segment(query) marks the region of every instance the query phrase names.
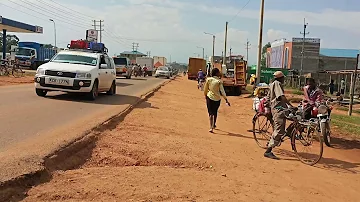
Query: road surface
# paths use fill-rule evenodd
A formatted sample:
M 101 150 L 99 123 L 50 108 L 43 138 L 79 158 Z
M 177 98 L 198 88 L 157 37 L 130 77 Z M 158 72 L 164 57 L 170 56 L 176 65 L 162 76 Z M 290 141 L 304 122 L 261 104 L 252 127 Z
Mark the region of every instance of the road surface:
M 35 93 L 33 84 L 0 87 L 0 121 L 1 125 L 0 132 L 0 157 L 8 157 L 12 155 L 20 160 L 25 161 L 30 154 L 35 158 L 40 154 L 45 155 L 59 145 L 67 142 L 74 138 L 84 130 L 89 129 L 98 123 L 123 110 L 130 104 L 135 103 L 140 95 L 150 90 L 165 81 L 164 79 L 158 79 L 151 77 L 146 78 L 120 79 L 117 80 L 117 94 L 113 96 L 101 95 L 96 101 L 89 101 L 80 96 L 57 92 L 50 92 L 46 98 L 38 97 Z M 2 177 L 5 177 L 0 175 L 0 182 Z M 13 165 L 11 162 L 8 166 Z

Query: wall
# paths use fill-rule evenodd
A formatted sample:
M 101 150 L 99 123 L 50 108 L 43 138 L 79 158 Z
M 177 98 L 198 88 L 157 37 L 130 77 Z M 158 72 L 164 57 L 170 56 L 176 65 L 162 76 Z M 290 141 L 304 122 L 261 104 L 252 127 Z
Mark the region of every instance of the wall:
M 292 42 L 286 42 L 285 45 L 284 53 L 284 57 L 283 68 L 290 69 L 291 69 L 292 55 Z M 288 52 L 288 60 L 286 64 L 286 60 L 285 56 L 287 50 Z
M 304 52 L 303 69 L 303 73 L 315 73 L 319 71 L 319 61 L 320 43 L 305 42 L 304 48 Z M 291 65 L 291 69 L 301 70 L 301 62 L 302 54 L 301 56 L 302 48 L 302 42 L 292 42 L 292 50 Z

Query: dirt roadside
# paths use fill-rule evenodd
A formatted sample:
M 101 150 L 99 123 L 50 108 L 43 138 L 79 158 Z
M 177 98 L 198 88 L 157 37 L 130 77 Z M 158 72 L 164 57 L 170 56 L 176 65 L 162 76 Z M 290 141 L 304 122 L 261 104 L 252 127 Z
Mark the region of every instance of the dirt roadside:
M 249 130 L 251 126 L 251 119 L 253 115 L 251 99 L 231 97 L 232 107 L 221 105 L 218 128 L 215 134 L 209 134 L 206 110 L 202 93 L 197 90 L 193 81 L 177 78 L 135 109 L 118 125 L 110 131 L 104 131 L 97 143 L 81 152 L 81 158 L 73 159 L 78 161 L 87 160 L 80 168 L 55 173 L 50 181 L 29 190 L 24 201 L 268 201 L 358 201 L 358 186 L 360 182 L 360 145 L 355 142 L 338 142 L 334 148 L 325 148 L 323 160 L 316 166 L 312 167 L 300 163 L 289 150 L 289 143 L 285 143 L 276 152 L 282 160 L 276 161 L 262 158 L 263 152 L 255 143 Z
M 33 83 L 34 81 L 34 76 L 26 75 L 27 76 L 16 78 L 15 78 L 11 76 L 0 76 L 0 86 L 16 85 L 25 84 Z

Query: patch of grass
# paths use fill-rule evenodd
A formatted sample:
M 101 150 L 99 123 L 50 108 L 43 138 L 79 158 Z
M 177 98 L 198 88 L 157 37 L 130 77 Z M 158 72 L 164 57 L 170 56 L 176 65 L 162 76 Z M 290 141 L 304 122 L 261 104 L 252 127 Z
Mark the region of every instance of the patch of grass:
M 360 128 L 360 117 L 352 116 L 343 115 L 335 114 L 331 114 L 331 118 L 335 121 L 338 121 L 346 124 L 349 123 L 349 125 L 353 126 L 356 125 Z
M 304 95 L 303 91 L 298 90 L 294 90 L 293 89 L 292 94 L 299 95 Z
M 346 107 L 340 107 L 336 109 L 338 109 L 339 110 L 348 112 L 346 111 L 350 110 Z M 356 113 L 360 114 L 360 109 L 353 109 L 353 111 L 351 112 Z
M 345 123 L 342 121 L 336 120 L 338 119 L 333 119 L 332 122 L 333 125 L 337 127 L 340 131 L 348 134 L 355 135 L 359 136 L 360 134 L 360 125 L 358 126 L 350 124 Z

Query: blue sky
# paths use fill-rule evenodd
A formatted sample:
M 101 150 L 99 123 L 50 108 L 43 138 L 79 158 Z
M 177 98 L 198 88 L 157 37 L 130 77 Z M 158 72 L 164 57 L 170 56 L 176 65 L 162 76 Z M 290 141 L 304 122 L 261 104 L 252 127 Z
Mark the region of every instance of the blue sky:
M 45 43 L 53 43 L 54 39 L 53 26 L 48 20 L 51 16 L 57 23 L 58 45 L 65 46 L 72 39 L 84 38 L 85 30 L 91 28 L 91 19 L 104 19 L 105 23 L 103 38 L 109 49 L 111 55 L 132 49 L 132 42 L 139 42 L 139 51 L 144 52 L 151 51 L 151 55 L 164 56 L 173 61 L 186 62 L 188 57 L 202 55 L 202 50 L 196 46 L 205 47 L 205 54 L 210 56 L 212 48 L 212 38 L 202 32 L 209 32 L 216 35 L 216 54 L 220 55 L 224 47 L 224 36 L 225 22 L 230 20 L 229 25 L 229 35 L 228 48 L 232 48 L 234 54 L 245 54 L 245 48 L 246 38 L 252 44 L 249 54 L 249 63 L 255 63 L 258 37 L 258 23 L 260 0 L 252 0 L 243 10 L 239 11 L 248 0 L 161 0 L 104 0 L 100 1 L 88 0 L 57 0 L 61 5 L 54 3 L 55 0 L 1 0 L 0 5 L 1 15 L 5 17 L 31 24 L 39 25 L 44 27 L 44 34 L 40 35 L 34 34 L 19 34 L 21 40 L 34 41 Z M 333 0 L 296 1 L 292 0 L 265 0 L 265 19 L 263 36 L 264 42 L 270 42 L 276 39 L 283 38 L 301 37 L 303 18 L 305 17 L 309 24 L 308 29 L 310 33 L 308 37 L 321 37 L 321 46 L 325 48 L 349 48 L 356 49 L 360 48 L 358 37 L 360 33 L 360 24 L 356 22 L 360 17 L 360 1 L 352 0 L 337 1 Z M 68 8 L 74 9 L 83 14 L 69 12 Z M 46 12 L 37 8 L 43 8 L 49 12 Z M 238 16 L 234 19 L 232 18 L 239 12 Z M 15 2 L 24 6 L 19 6 Z

